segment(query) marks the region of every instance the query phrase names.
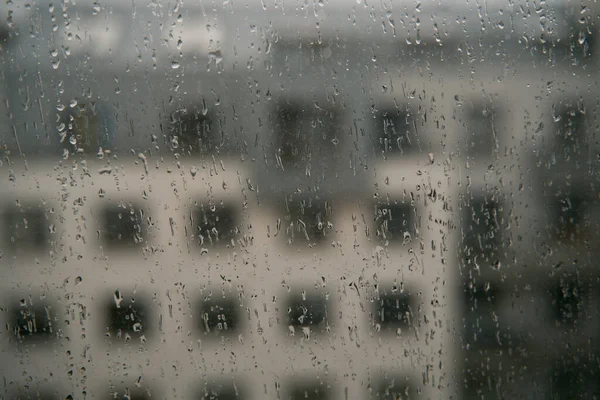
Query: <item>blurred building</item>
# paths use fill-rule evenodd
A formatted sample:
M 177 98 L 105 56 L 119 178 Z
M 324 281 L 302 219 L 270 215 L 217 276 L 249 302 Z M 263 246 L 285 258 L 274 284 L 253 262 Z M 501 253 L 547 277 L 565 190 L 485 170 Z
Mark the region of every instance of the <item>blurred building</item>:
M 1 50 L 4 118 L 0 135 L 5 186 L 0 195 L 4 230 L 0 232 L 2 320 L 0 355 L 5 398 L 144 398 L 345 399 L 436 398 L 589 398 L 598 392 L 598 281 L 594 263 L 600 215 L 596 185 L 598 88 L 597 4 L 585 3 L 472 2 L 437 4 L 379 2 L 242 2 L 73 1 L 5 3 Z

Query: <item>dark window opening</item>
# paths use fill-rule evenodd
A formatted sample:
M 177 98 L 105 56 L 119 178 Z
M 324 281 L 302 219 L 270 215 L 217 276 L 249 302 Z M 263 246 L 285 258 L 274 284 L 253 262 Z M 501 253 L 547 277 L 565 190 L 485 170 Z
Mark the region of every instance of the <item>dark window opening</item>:
M 463 221 L 462 246 L 464 261 L 467 265 L 472 265 L 485 263 L 489 265 L 496 265 L 500 252 L 500 224 L 502 220 L 501 213 L 501 209 L 498 203 L 490 199 L 482 198 L 477 199 L 472 199 L 465 207 L 465 216 Z
M 414 116 L 408 108 L 403 110 L 397 109 L 392 109 L 380 111 L 375 119 L 375 131 L 377 135 L 377 149 L 384 154 L 399 154 L 403 155 L 417 153 L 419 150 L 417 134 L 416 123 Z
M 565 279 L 561 279 L 558 285 L 551 289 L 551 302 L 553 314 L 555 321 L 559 324 L 572 325 L 579 319 L 581 311 L 583 296 L 583 290 L 580 284 L 577 280 Z
M 131 389 L 127 388 L 116 391 L 112 391 L 107 398 L 107 400 L 113 399 L 132 400 L 150 400 L 152 397 L 147 391 L 139 388 Z
M 204 400 L 237 400 L 242 399 L 247 397 L 243 395 L 243 390 L 240 390 L 240 384 L 223 383 L 219 384 L 209 385 L 199 391 L 198 398 Z
M 375 230 L 377 238 L 384 243 L 392 242 L 409 243 L 413 238 L 416 233 L 416 219 L 415 208 L 409 204 L 401 203 L 393 204 L 381 204 L 376 206 L 375 215 Z
M 184 154 L 198 155 L 201 154 L 218 154 L 230 149 L 228 138 L 224 134 L 224 120 L 215 118 L 214 114 L 203 108 L 202 110 L 182 110 L 172 113 L 171 118 L 169 132 L 170 147 L 175 151 Z
M 553 117 L 556 122 L 558 131 L 555 145 L 558 158 L 565 161 L 580 161 L 580 157 L 588 151 L 586 147 L 586 138 L 585 115 L 584 110 L 577 108 L 568 108 L 560 112 L 556 112 Z
M 100 146 L 99 135 L 100 131 L 100 119 L 94 103 L 78 104 L 63 114 L 58 123 L 58 129 L 62 138 L 62 147 L 72 153 L 81 152 L 87 154 L 96 154 Z
M 235 242 L 241 232 L 238 223 L 239 219 L 235 208 L 229 205 L 218 204 L 220 205 L 214 205 L 202 206 L 197 209 L 195 215 L 195 219 L 193 223 L 196 228 L 198 241 L 201 246 L 216 245 L 224 245 L 233 247 L 237 244 Z
M 114 247 L 121 246 L 131 246 L 138 245 L 144 242 L 145 231 L 143 223 L 144 219 L 143 211 L 139 208 L 126 208 L 118 206 L 104 209 L 104 226 L 101 235 L 106 244 Z
M 552 47 L 553 54 L 558 62 L 568 60 L 574 64 L 584 63 L 593 59 L 593 52 L 595 44 L 595 30 L 593 25 L 589 23 L 584 23 L 580 20 L 575 23 L 570 23 L 564 36 L 560 40 L 548 41 L 545 47 Z M 573 16 L 569 17 L 574 20 L 579 18 Z
M 296 385 L 291 388 L 288 399 L 291 400 L 304 400 L 308 399 L 315 400 L 327 400 L 333 398 L 333 394 L 331 389 L 324 384 L 320 384 L 316 382 L 313 384 Z
M 330 234 L 333 229 L 332 216 L 332 210 L 328 201 L 324 201 L 316 198 L 300 199 L 294 199 L 286 197 L 284 208 L 284 217 L 282 218 L 287 237 L 289 243 L 314 243 L 318 244 L 323 243 Z
M 397 288 L 377 295 L 373 302 L 373 310 L 374 322 L 376 329 L 383 331 L 390 331 L 397 333 L 398 330 L 407 329 L 413 324 L 413 301 L 411 295 L 405 292 L 401 292 Z
M 32 340 L 46 341 L 52 339 L 57 333 L 55 321 L 59 320 L 55 317 L 55 312 L 50 305 L 31 305 L 24 299 L 20 301 L 20 306 L 14 310 L 13 321 L 14 321 L 13 332 L 19 341 L 24 342 Z
M 335 111 L 324 108 L 312 103 L 302 104 L 285 103 L 280 105 L 277 111 L 277 119 L 275 128 L 278 136 L 278 144 L 277 154 L 283 166 L 295 168 L 304 167 L 312 161 L 317 161 L 331 158 L 339 144 L 339 116 Z
M 559 197 L 555 202 L 553 209 L 553 231 L 559 240 L 568 240 L 573 241 L 581 238 L 586 231 L 586 223 L 587 221 L 586 214 L 588 207 L 587 201 L 581 193 L 572 192 L 567 195 Z
M 309 71 L 314 74 L 314 69 L 333 59 L 335 49 L 333 45 L 316 39 L 312 40 L 309 37 L 304 40 L 281 38 L 275 44 L 275 65 L 281 69 L 288 70 L 300 70 L 305 74 Z
M 329 324 L 330 303 L 324 295 L 305 295 L 298 297 L 289 298 L 287 302 L 286 313 L 288 327 L 292 327 L 298 329 L 304 329 L 308 328 L 312 331 L 318 330 L 323 331 L 327 329 Z
M 417 394 L 416 390 L 411 381 L 407 378 L 398 376 L 393 378 L 382 378 L 374 385 L 371 398 L 376 399 L 389 400 L 387 399 L 395 400 L 400 399 L 404 400 L 415 399 Z
M 600 375 L 598 371 L 598 365 L 600 361 L 597 354 L 592 354 L 585 357 L 570 359 L 565 358 L 561 359 L 561 365 L 553 370 L 551 381 L 551 388 L 552 398 L 561 399 L 595 399 L 600 397 Z
M 202 300 L 199 307 L 200 315 L 200 320 L 199 327 L 205 334 L 215 333 L 213 334 L 221 334 L 234 333 L 238 331 L 241 323 L 240 304 L 233 298 L 221 297 L 223 298 L 217 298 L 213 295 Z
M 204 394 L 201 398 L 204 400 L 230 400 L 241 399 L 242 397 L 237 393 L 236 393 L 234 389 L 229 389 L 231 390 L 212 391 L 208 391 L 210 392 Z
M 121 292 L 117 290 L 107 306 L 107 312 L 108 318 L 106 331 L 109 336 L 119 339 L 123 339 L 127 341 L 134 337 L 139 338 L 146 337 L 148 333 L 148 312 L 147 307 L 144 302 L 132 297 L 124 297 Z
M 501 288 L 496 285 L 488 283 L 479 284 L 477 283 L 470 283 L 465 285 L 464 294 L 464 320 L 465 344 L 469 347 L 485 348 L 512 347 L 520 344 L 520 337 L 511 331 L 510 322 L 500 318 L 500 301 L 505 294 Z
M 496 112 L 492 107 L 488 107 L 472 106 L 466 116 L 466 135 L 467 155 L 471 157 L 486 157 L 492 155 L 496 148 L 497 133 L 495 124 Z
M 21 208 L 7 210 L 4 214 L 5 233 L 7 241 L 6 246 L 9 249 L 40 249 L 45 247 L 48 243 L 47 231 L 49 233 L 49 223 L 43 210 L 39 208 L 27 207 L 29 208 L 19 207 Z
M 53 400 L 62 399 L 66 397 L 51 390 L 44 390 L 40 391 L 27 388 L 18 392 L 8 396 L 7 399 L 14 400 L 18 399 L 21 400 Z
M 426 64 L 433 65 L 442 65 L 455 62 L 461 59 L 462 55 L 467 53 L 469 46 L 467 42 L 461 43 L 455 40 L 446 39 L 442 41 L 425 41 L 423 40 L 417 41 L 415 37 L 410 43 L 400 47 L 399 56 L 401 60 L 409 60 L 410 65 L 422 65 Z

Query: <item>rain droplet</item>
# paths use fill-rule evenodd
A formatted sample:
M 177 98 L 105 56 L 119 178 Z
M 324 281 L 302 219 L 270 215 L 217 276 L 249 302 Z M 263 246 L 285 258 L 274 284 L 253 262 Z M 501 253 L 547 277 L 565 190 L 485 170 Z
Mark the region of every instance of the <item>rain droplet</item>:
M 180 67 L 180 63 L 177 61 L 172 61 L 171 66 L 172 69 L 178 69 Z

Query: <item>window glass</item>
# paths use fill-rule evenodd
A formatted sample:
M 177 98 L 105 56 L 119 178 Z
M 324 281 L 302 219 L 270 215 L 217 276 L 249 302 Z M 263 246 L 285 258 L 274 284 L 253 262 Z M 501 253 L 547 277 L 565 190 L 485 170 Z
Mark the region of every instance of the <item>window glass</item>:
M 0 330 L 0 399 L 389 399 L 600 399 L 600 277 L 598 267 L 600 227 L 600 4 L 593 0 L 457 0 L 438 2 L 399 0 L 8 0 L 0 3 Z

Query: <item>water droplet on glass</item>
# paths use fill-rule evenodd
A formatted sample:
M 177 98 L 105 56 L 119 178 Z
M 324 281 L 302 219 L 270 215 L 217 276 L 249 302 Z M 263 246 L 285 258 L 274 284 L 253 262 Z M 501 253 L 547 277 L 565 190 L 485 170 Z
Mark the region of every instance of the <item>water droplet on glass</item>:
M 178 69 L 180 67 L 180 63 L 177 61 L 172 61 L 171 66 L 172 69 Z

